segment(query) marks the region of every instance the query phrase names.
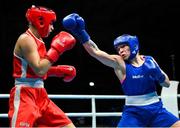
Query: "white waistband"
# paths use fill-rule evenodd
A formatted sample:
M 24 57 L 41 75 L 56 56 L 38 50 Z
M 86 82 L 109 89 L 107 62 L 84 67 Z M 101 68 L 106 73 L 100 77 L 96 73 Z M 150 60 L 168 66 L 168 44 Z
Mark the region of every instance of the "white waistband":
M 44 83 L 42 79 L 36 78 L 16 78 L 15 81 L 15 85 L 18 86 L 25 86 L 37 88 L 44 88 Z
M 154 103 L 159 102 L 159 100 L 158 96 L 156 92 L 151 92 L 153 93 L 144 94 L 146 95 L 131 96 L 126 96 L 126 100 L 125 103 L 126 105 L 139 106 L 148 105 Z

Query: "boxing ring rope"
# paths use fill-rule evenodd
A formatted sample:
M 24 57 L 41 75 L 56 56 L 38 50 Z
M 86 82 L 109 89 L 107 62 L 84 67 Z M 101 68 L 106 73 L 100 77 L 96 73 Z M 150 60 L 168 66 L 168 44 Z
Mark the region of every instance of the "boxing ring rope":
M 82 117 L 80 116 L 87 117 L 92 117 L 92 128 L 96 128 L 96 117 L 117 116 L 121 116 L 122 114 L 122 112 L 96 112 L 96 99 L 125 99 L 125 96 L 123 95 L 117 95 L 119 96 L 115 95 L 52 95 L 48 94 L 49 98 L 54 99 L 90 99 L 91 101 L 91 108 L 92 106 L 91 112 L 85 113 L 86 112 L 80 113 L 66 113 L 67 116 L 72 117 Z M 0 98 L 9 98 L 9 94 L 0 94 Z M 8 114 L 3 114 L 5 113 L 1 114 L 0 113 L 0 118 L 7 118 L 8 116 Z M 177 97 L 180 98 L 180 94 L 178 94 Z M 180 114 L 180 111 L 177 112 Z M 160 96 L 159 96 L 160 98 L 162 97 Z
M 107 117 L 112 116 L 121 116 L 122 114 L 122 112 L 107 112 L 109 113 L 105 112 L 97 113 L 96 110 L 96 103 L 95 99 L 125 99 L 125 96 L 123 95 L 115 96 L 117 95 L 50 95 L 49 93 L 48 97 L 51 99 L 91 99 L 91 112 L 87 113 L 66 113 L 67 116 L 72 117 L 77 117 L 81 116 L 86 117 L 92 117 L 92 128 L 96 128 L 96 117 L 102 116 L 104 117 L 109 116 Z M 9 94 L 0 94 L 0 98 L 9 98 Z M 7 118 L 8 116 L 8 114 L 0 114 L 0 118 Z

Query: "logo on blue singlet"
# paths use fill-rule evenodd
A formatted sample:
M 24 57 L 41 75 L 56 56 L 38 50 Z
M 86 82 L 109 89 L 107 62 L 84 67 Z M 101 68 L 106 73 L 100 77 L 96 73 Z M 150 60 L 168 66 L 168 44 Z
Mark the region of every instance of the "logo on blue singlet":
M 133 75 L 132 78 L 135 79 L 143 78 L 145 76 L 143 75 Z

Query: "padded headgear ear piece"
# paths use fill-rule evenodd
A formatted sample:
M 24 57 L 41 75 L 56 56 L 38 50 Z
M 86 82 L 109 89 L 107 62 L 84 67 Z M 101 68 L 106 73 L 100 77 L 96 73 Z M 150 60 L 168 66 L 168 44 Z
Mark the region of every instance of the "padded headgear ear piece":
M 48 33 L 49 29 L 49 25 L 54 21 L 56 21 L 56 15 L 54 11 L 50 9 L 43 7 L 37 7 L 33 5 L 32 7 L 27 10 L 26 15 L 27 20 L 34 26 L 35 26 L 37 30 L 41 37 L 46 37 Z
M 139 42 L 137 36 L 132 36 L 128 34 L 124 34 L 118 37 L 114 40 L 114 48 L 116 49 L 119 45 L 126 44 L 130 47 L 130 51 L 131 53 L 129 58 L 127 59 L 130 60 L 131 60 L 135 57 L 139 50 Z

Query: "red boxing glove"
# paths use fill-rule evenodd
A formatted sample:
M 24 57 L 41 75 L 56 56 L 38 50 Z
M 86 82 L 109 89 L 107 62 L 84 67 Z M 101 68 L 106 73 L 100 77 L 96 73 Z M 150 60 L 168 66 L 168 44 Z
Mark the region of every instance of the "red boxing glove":
M 75 38 L 70 34 L 64 31 L 61 32 L 54 37 L 51 44 L 51 48 L 49 50 L 46 55 L 46 58 L 53 63 L 57 61 L 59 57 L 64 51 L 72 49 L 76 42 Z
M 59 65 L 57 66 L 53 66 L 48 70 L 47 74 L 48 78 L 49 76 L 62 77 L 63 77 L 63 81 L 65 82 L 69 82 L 73 80 L 75 78 L 76 74 L 76 70 L 74 66 L 64 65 Z

